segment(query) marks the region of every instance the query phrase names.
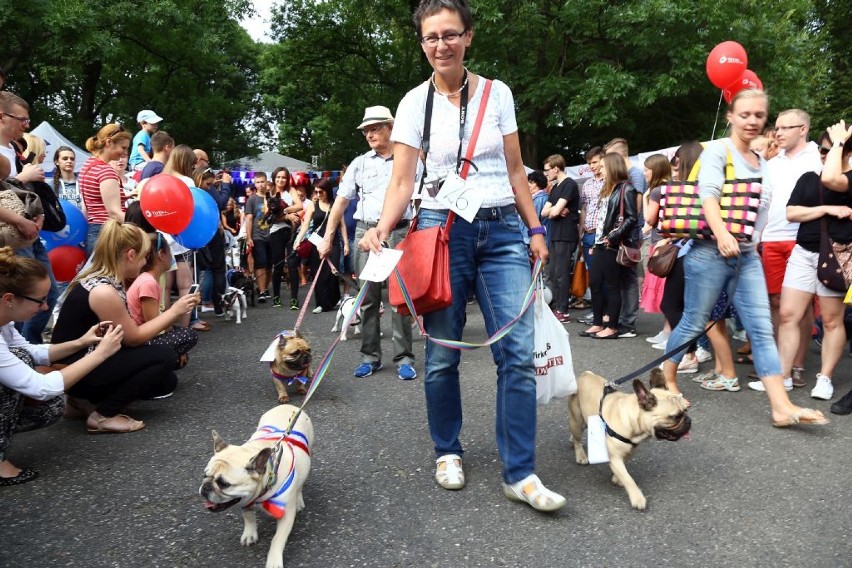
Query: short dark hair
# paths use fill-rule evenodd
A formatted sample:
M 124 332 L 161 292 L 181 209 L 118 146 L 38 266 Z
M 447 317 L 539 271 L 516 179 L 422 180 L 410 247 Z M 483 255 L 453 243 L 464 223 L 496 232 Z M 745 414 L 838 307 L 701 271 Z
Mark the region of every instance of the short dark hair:
M 547 179 L 543 171 L 539 170 L 533 170 L 527 175 L 528 182 L 534 183 L 540 190 L 546 188 L 548 184 Z
M 544 163 L 552 168 L 555 168 L 561 171 L 565 169 L 566 165 L 565 158 L 559 154 L 555 154 L 548 157 L 544 160 Z
M 585 157 L 586 162 L 589 163 L 593 159 L 597 157 L 602 159 L 605 154 L 604 150 L 599 146 L 595 146 L 586 152 Z
M 154 152 L 160 152 L 164 150 L 166 146 L 174 146 L 175 143 L 173 138 L 165 131 L 158 131 L 151 136 L 151 145 Z
M 471 30 L 473 27 L 473 20 L 471 11 L 467 0 L 421 0 L 413 16 L 417 37 L 421 37 L 422 31 L 422 23 L 425 18 L 435 15 L 445 9 L 457 13 L 461 20 L 465 30 Z

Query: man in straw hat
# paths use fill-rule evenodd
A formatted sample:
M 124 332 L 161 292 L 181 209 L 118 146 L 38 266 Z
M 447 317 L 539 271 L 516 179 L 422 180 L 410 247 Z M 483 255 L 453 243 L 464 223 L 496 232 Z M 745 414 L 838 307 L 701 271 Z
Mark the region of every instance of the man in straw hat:
M 361 123 L 357 128 L 362 131 L 370 147 L 369 151 L 355 158 L 349 166 L 341 181 L 329 218 L 324 240 L 318 248 L 319 253 L 324 259 L 331 249 L 331 240 L 350 201 L 357 198 L 355 242 L 359 241 L 366 231 L 376 226 L 380 217 L 393 166 L 393 148 L 390 138 L 394 118 L 389 109 L 383 106 L 373 106 L 366 109 Z M 354 371 L 354 377 L 366 377 L 382 368 L 380 321 L 379 311 L 383 286 L 372 284 L 362 304 L 362 362 Z M 394 356 L 393 361 L 397 368 L 399 379 L 408 380 L 416 378 L 412 345 L 411 317 L 398 314 L 394 311 L 392 317 Z M 412 211 L 410 207 L 389 236 L 388 242 L 392 248 L 405 237 L 412 217 Z M 356 271 L 360 273 L 367 261 L 368 253 L 356 249 Z M 340 259 L 331 259 L 334 263 Z

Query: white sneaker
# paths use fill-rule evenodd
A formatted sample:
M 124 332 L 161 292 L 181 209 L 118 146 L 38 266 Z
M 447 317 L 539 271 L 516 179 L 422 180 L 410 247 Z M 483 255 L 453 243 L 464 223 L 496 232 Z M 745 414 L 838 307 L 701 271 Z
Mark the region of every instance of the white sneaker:
M 677 373 L 682 374 L 693 374 L 698 372 L 698 360 L 694 358 L 690 359 L 684 358 L 677 367 Z
M 667 342 L 663 341 L 665 342 L 657 343 L 656 343 L 651 346 L 653 349 L 662 350 L 666 351 L 665 350 L 667 346 Z
M 819 373 L 816 376 L 817 380 L 816 385 L 811 392 L 811 397 L 816 399 L 829 400 L 833 397 L 834 390 L 831 378 Z
M 665 344 L 668 340 L 670 333 L 665 332 L 661 330 L 659 333 L 654 336 L 646 338 L 646 341 L 650 343 L 655 344 L 661 343 Z
M 323 308 L 320 306 L 316 306 L 312 311 L 313 314 L 318 314 L 323 312 Z
M 748 383 L 749 389 L 760 392 L 765 392 L 765 388 L 761 379 L 756 381 L 752 381 Z M 793 388 L 792 382 L 792 378 L 785 378 L 783 381 L 785 391 L 791 391 Z
M 712 360 L 713 356 L 711 352 L 699 346 L 695 353 L 698 363 L 703 363 Z

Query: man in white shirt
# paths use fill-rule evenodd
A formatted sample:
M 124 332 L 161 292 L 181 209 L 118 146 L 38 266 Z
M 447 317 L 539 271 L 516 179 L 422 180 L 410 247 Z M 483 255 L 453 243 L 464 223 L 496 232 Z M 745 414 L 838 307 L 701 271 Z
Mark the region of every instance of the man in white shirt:
M 10 173 L 7 177 L 14 177 L 22 182 L 44 181 L 44 173 L 40 165 L 27 164 L 19 171 L 17 165 L 17 156 L 14 142 L 21 139 L 30 126 L 29 105 L 21 98 L 8 91 L 0 91 L 0 154 L 7 158 L 10 166 Z M 24 237 L 31 239 L 37 236 L 40 225 L 5 208 L 0 208 L 0 221 L 15 225 Z
M 762 249 L 761 253 L 770 305 L 774 330 L 777 337 L 780 320 L 779 313 L 781 291 L 788 260 L 795 244 L 799 224 L 787 220 L 786 207 L 797 181 L 806 172 L 820 172 L 822 168 L 819 150 L 816 144 L 808 139 L 810 121 L 808 113 L 799 109 L 790 109 L 780 113 L 776 119 L 775 140 L 779 150 L 777 155 L 768 162 L 768 186 L 771 190 L 767 222 L 761 234 Z M 801 338 L 800 345 L 793 363 L 792 385 L 796 387 L 806 387 L 803 367 L 804 359 L 810 339 L 814 313 L 810 310 L 801 323 Z M 763 390 L 761 381 L 755 381 L 760 384 L 756 390 Z
M 394 119 L 389 108 L 382 106 L 374 106 L 366 109 L 362 122 L 357 128 L 363 132 L 371 150 L 352 161 L 342 179 L 329 217 L 324 240 L 317 248 L 321 257 L 326 258 L 331 250 L 332 239 L 350 201 L 357 198 L 355 242 L 359 242 L 369 228 L 374 228 L 380 218 L 393 167 L 393 148 L 390 137 Z M 382 296 L 382 285 L 372 282 L 362 305 L 361 323 L 362 333 L 362 362 L 353 373 L 355 377 L 366 377 L 382 368 L 381 333 L 379 310 Z M 392 311 L 394 359 L 399 379 L 408 380 L 416 378 L 412 343 L 411 318 Z M 407 234 L 412 216 L 411 207 L 387 238 L 390 247 L 395 247 Z M 368 253 L 356 249 L 356 271 L 360 273 L 367 261 Z

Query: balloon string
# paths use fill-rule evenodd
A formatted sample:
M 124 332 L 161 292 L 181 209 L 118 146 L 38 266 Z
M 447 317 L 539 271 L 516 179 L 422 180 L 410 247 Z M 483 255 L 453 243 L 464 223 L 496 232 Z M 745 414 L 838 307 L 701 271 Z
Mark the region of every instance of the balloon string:
M 710 137 L 711 141 L 715 139 L 715 134 L 718 122 L 719 115 L 721 107 L 722 97 L 723 99 L 724 90 L 720 90 L 720 95 L 716 113 L 712 132 Z

